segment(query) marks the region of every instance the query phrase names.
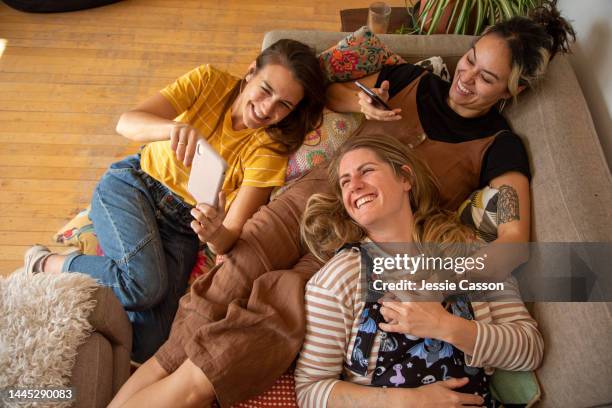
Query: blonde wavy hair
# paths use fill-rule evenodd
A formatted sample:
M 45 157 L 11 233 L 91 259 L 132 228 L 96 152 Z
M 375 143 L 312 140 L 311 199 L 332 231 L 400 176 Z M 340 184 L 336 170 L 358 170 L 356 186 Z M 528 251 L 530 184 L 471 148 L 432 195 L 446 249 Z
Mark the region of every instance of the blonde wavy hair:
M 410 183 L 409 199 L 414 218 L 413 239 L 415 243 L 435 243 L 442 247 L 474 240 L 474 232 L 469 228 L 460 224 L 454 214 L 441 209 L 439 191 L 431 170 L 406 147 L 393 137 L 377 134 L 365 134 L 352 137 L 339 147 L 328 166 L 328 175 L 334 194 L 315 194 L 308 200 L 301 224 L 301 236 L 310 251 L 319 259 L 324 261 L 332 256 L 343 244 L 362 241 L 367 235 L 365 229 L 350 218 L 343 205 L 338 173 L 340 161 L 346 153 L 361 148 L 369 149 L 383 162 L 389 164 L 397 177 L 405 177 Z M 410 172 L 403 169 L 404 164 L 410 167 Z

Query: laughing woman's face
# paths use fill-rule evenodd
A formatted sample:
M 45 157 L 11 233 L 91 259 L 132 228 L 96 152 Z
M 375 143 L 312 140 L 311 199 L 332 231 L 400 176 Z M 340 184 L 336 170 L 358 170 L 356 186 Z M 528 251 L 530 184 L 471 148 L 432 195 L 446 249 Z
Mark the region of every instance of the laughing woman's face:
M 501 99 L 505 99 L 511 96 L 508 89 L 508 81 L 511 71 L 511 54 L 505 40 L 494 34 L 489 34 L 478 40 L 458 62 L 452 84 L 449 93 L 449 106 L 462 117 L 476 117 L 484 114 Z
M 390 165 L 382 160 L 371 150 L 364 148 L 359 148 L 348 152 L 344 155 L 339 164 L 338 172 L 343 204 L 350 217 L 367 231 L 370 236 L 374 232 L 384 231 L 400 221 L 405 217 L 410 217 L 411 213 L 408 193 L 411 187 L 408 181 L 396 175 Z
M 247 83 L 239 98 L 239 106 L 242 124 L 248 128 L 261 128 L 270 126 L 279 122 L 292 112 L 302 99 L 304 95 L 304 90 L 302 86 L 294 77 L 291 71 L 282 65 L 270 64 L 262 68 L 254 74 L 247 75 Z

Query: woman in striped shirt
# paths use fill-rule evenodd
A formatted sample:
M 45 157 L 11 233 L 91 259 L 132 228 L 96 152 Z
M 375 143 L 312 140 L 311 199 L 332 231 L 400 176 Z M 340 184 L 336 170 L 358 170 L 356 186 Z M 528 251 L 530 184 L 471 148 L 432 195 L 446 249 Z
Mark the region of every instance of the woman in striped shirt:
M 513 280 L 505 282 L 504 302 L 471 301 L 469 296 L 458 294 L 444 300 L 451 312 L 447 312 L 440 302 L 385 302 L 371 289 L 370 280 L 361 279 L 362 264 L 369 265 L 373 253 L 384 253 L 376 243 L 420 243 L 429 242 L 443 244 L 474 241 L 473 231 L 457 223 L 453 217 L 439 210 L 437 189 L 429 170 L 395 139 L 379 135 L 359 136 L 351 139 L 340 148 L 329 167 L 330 180 L 335 192 L 334 196 L 316 195 L 310 199 L 303 219 L 302 236 L 313 253 L 322 258 L 346 244 L 357 242 L 362 244 L 340 250 L 308 283 L 306 293 L 307 335 L 295 371 L 298 401 L 301 407 L 445 406 L 484 405 L 494 406 L 496 402 L 488 391 L 488 378 L 494 367 L 510 370 L 534 370 L 542 359 L 543 342 L 536 323 L 526 310 Z

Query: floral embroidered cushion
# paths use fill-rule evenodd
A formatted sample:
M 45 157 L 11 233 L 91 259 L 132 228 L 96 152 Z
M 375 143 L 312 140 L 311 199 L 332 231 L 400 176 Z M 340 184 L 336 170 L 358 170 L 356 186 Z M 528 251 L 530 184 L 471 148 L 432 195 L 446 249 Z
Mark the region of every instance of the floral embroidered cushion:
M 357 79 L 379 71 L 383 65 L 392 65 L 405 62 L 400 56 L 390 51 L 380 39 L 366 26 L 364 26 L 355 32 L 347 36 L 334 46 L 323 52 L 319 56 L 319 60 L 322 68 L 329 81 L 334 82 L 343 82 Z

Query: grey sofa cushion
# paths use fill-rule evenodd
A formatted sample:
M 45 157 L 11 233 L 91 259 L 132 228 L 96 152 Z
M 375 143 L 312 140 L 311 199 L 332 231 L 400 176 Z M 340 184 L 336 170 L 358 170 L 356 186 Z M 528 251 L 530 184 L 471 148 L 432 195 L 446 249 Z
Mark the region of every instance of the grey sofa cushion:
M 560 55 L 551 62 L 545 78 L 539 87 L 519 96 L 519 103 L 509 108 L 506 115 L 516 133 L 523 137 L 530 153 L 534 175 L 531 186 L 532 190 L 533 209 L 532 236 L 534 240 L 545 242 L 589 242 L 612 241 L 612 183 L 609 171 L 582 92 L 567 57 Z
M 611 333 L 612 311 L 612 303 L 549 303 L 541 302 L 534 304 L 533 314 L 538 323 L 543 334 L 545 344 L 544 361 L 537 374 L 543 390 L 542 407 L 595 407 L 612 406 L 612 388 L 611 384 L 612 372 L 612 337 Z

